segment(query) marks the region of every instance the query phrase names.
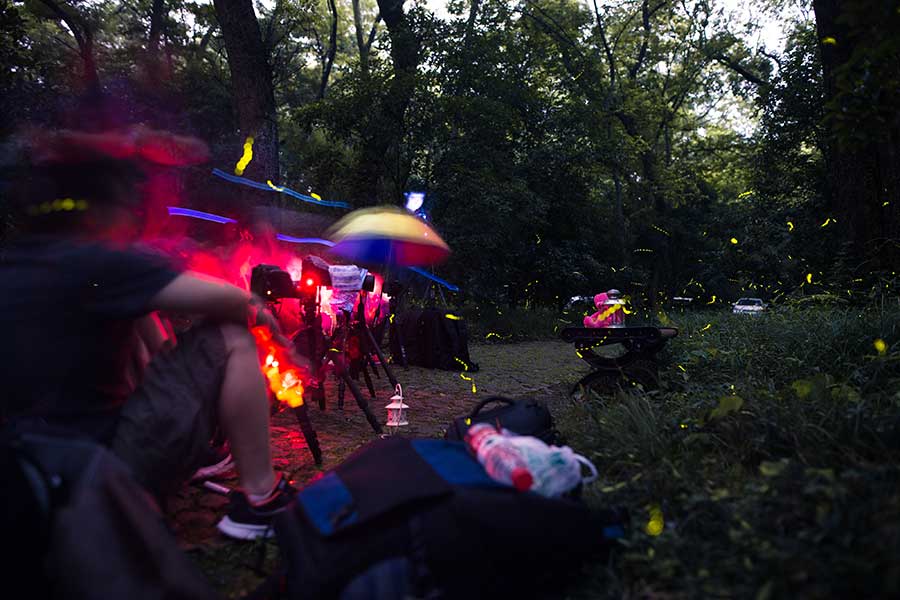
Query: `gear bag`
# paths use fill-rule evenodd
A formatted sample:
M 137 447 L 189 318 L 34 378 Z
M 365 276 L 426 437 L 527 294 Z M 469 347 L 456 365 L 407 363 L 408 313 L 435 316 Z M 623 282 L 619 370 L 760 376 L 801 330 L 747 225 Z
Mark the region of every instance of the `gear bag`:
M 391 437 L 368 443 L 335 469 L 300 491 L 293 507 L 276 517 L 275 527 L 282 556 L 285 589 L 289 598 L 360 598 L 381 599 L 411 597 L 474 598 L 519 592 L 529 595 L 546 578 L 559 577 L 561 569 L 576 567 L 581 559 L 606 553 L 612 539 L 624 536 L 625 513 L 614 511 L 593 511 L 580 502 L 518 492 L 490 478 L 461 442 Z
M 3 579 L 11 589 L 27 590 L 30 598 L 162 600 L 206 600 L 220 597 L 180 547 L 167 527 L 159 510 L 147 493 L 132 477 L 127 466 L 104 447 L 90 440 L 52 433 L 29 433 L 3 434 L 0 440 L 0 478 L 3 484 L 2 521 L 8 547 L 13 549 L 11 561 L 3 561 L 10 570 Z
M 558 445 L 563 441 L 555 426 L 551 413 L 544 404 L 531 400 L 516 400 L 498 396 L 491 396 L 481 401 L 468 415 L 455 418 L 449 425 L 445 434 L 445 439 L 460 441 L 464 440 L 466 432 L 475 423 L 491 423 L 499 428 L 503 428 L 520 435 L 537 437 L 548 444 Z M 483 410 L 485 406 L 492 403 L 500 404 L 487 410 Z

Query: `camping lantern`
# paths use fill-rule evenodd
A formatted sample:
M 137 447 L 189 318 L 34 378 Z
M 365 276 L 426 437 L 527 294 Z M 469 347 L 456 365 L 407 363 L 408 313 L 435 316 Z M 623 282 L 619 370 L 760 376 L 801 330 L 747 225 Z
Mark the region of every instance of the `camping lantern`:
M 401 385 L 397 383 L 395 395 L 391 397 L 391 403 L 386 406 L 387 410 L 387 426 L 392 427 L 396 427 L 408 425 L 407 414 L 408 405 L 403 402 L 403 398 Z
M 607 299 L 604 303 L 605 311 L 607 315 L 607 327 L 624 327 L 624 309 L 625 302 L 621 297 L 621 292 L 616 289 L 610 289 L 607 293 Z

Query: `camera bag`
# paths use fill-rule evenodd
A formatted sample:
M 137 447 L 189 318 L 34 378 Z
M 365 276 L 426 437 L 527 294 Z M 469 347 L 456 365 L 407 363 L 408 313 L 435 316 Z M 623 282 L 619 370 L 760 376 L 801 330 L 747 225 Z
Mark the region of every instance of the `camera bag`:
M 548 498 L 534 493 L 521 493 L 490 478 L 461 442 L 391 436 L 365 445 L 338 466 L 300 491 L 293 506 L 276 517 L 275 526 L 282 562 L 278 577 L 289 598 L 482 598 L 523 594 L 528 598 L 541 584 L 556 585 L 588 557 L 604 558 L 613 539 L 624 536 L 627 512 L 591 509 L 578 500 Z
M 552 415 L 544 404 L 531 400 L 516 400 L 499 396 L 493 396 L 483 400 L 476 405 L 469 415 L 458 417 L 449 425 L 445 434 L 445 440 L 463 440 L 468 429 L 475 423 L 490 423 L 518 434 L 536 437 L 551 445 L 561 445 L 561 437 L 555 427 Z M 488 410 L 483 410 L 485 406 L 492 403 L 501 404 Z

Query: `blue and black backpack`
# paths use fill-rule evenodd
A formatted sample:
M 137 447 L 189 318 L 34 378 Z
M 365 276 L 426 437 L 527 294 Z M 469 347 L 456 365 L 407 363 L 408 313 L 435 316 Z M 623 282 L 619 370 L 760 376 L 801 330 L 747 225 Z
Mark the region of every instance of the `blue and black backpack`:
M 577 568 L 587 557 L 605 558 L 613 540 L 623 536 L 627 515 L 617 510 L 596 511 L 573 499 L 550 499 L 534 493 L 521 493 L 490 478 L 461 441 L 391 437 L 369 443 L 327 474 L 299 492 L 293 508 L 278 516 L 275 526 L 282 557 L 282 589 L 289 598 L 474 598 L 523 593 L 532 598 L 543 583 L 558 585 L 566 569 Z

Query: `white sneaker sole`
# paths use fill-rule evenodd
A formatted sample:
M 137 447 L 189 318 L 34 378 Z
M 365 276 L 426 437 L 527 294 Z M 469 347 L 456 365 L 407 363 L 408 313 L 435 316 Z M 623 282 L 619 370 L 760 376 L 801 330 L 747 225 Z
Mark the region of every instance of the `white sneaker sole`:
M 246 524 L 235 522 L 226 515 L 217 525 L 217 529 L 225 535 L 234 539 L 249 540 L 254 540 L 263 537 L 272 537 L 276 534 L 271 526 Z

